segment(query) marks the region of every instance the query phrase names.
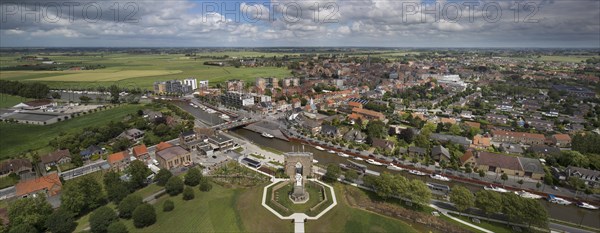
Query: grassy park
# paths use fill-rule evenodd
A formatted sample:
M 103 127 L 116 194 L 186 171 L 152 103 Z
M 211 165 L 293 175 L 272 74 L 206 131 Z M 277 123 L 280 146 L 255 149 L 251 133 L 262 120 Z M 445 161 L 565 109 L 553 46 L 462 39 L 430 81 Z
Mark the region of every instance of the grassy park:
M 232 79 L 253 80 L 258 77 L 285 77 L 290 75 L 290 71 L 283 67 L 255 67 L 251 68 L 245 67 L 223 67 L 204 65 L 205 61 L 214 60 L 207 57 L 214 56 L 244 57 L 249 56 L 281 56 L 285 54 L 275 54 L 251 52 L 221 52 L 215 53 L 197 54 L 206 57 L 196 58 L 187 57 L 182 54 L 151 55 L 115 54 L 100 55 L 102 54 L 80 56 L 40 55 L 56 62 L 67 64 L 88 65 L 101 65 L 106 68 L 96 70 L 42 71 L 21 70 L 17 71 L 0 71 L 0 79 L 26 81 L 35 81 L 44 83 L 54 88 L 84 88 L 98 86 L 108 86 L 114 84 L 122 86 L 133 86 L 142 88 L 151 89 L 154 81 L 159 81 L 194 77 L 200 80 L 208 80 L 212 84 Z M 7 67 L 28 64 L 18 60 L 19 56 L 3 56 L 0 60 L 0 67 Z
M 37 151 L 41 154 L 49 152 L 50 149 L 48 145 L 49 141 L 62 133 L 77 131 L 92 126 L 104 125 L 111 121 L 120 121 L 128 114 L 133 113 L 142 108 L 142 105 L 123 105 L 90 114 L 85 115 L 64 121 L 49 125 L 28 125 L 20 124 L 0 123 L 0 132 L 4 135 L 10 135 L 10 137 L 0 137 L 0 159 L 4 159 L 9 156 L 14 156 L 29 151 Z
M 131 232 L 190 232 L 194 231 L 211 232 L 289 232 L 293 231 L 293 224 L 286 220 L 281 220 L 261 206 L 262 186 L 243 189 L 239 188 L 225 188 L 215 184 L 210 192 L 201 192 L 195 187 L 195 199 L 188 201 L 182 200 L 181 196 L 170 197 L 166 195 L 160 198 L 155 205 L 157 212 L 157 222 L 150 227 L 139 229 L 133 227 L 131 220 L 125 222 Z M 379 232 L 383 231 L 392 232 L 417 232 L 412 227 L 401 221 L 363 210 L 350 207 L 344 200 L 338 199 L 338 205 L 321 219 L 307 222 L 307 232 Z M 170 212 L 162 212 L 162 203 L 170 198 L 175 204 L 175 209 Z M 336 187 L 337 192 L 341 187 Z
M 0 108 L 9 108 L 14 106 L 22 102 L 25 102 L 31 100 L 31 99 L 26 98 L 18 96 L 16 96 L 5 94 L 0 94 Z
M 157 222 L 149 227 L 139 229 L 134 227 L 132 220 L 122 220 L 130 232 L 262 232 L 293 232 L 293 224 L 289 221 L 279 219 L 261 205 L 263 187 L 268 184 L 264 184 L 248 188 L 228 188 L 215 184 L 210 192 L 202 192 L 194 187 L 195 196 L 194 200 L 184 201 L 181 195 L 173 196 L 165 195 L 159 198 L 154 204 L 157 215 Z M 402 221 L 384 216 L 364 210 L 350 207 L 342 195 L 338 195 L 338 205 L 319 220 L 306 222 L 307 232 L 417 232 L 415 229 Z M 89 214 L 79 218 L 76 232 L 81 232 L 89 226 Z M 162 212 L 162 205 L 167 200 L 172 200 L 176 206 L 172 212 Z M 150 186 L 135 192 L 145 197 L 158 190 Z M 342 185 L 335 184 L 336 193 L 342 190 Z M 109 204 L 110 208 L 115 208 L 115 204 Z

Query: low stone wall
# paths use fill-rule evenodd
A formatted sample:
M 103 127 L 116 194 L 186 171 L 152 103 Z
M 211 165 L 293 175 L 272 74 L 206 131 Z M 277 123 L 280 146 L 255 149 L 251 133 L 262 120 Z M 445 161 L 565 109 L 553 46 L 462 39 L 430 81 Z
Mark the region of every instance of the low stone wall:
M 310 209 L 308 210 L 313 211 L 328 201 L 328 197 L 327 193 L 325 189 L 322 185 L 318 184 L 316 185 L 319 185 L 322 193 L 323 199 L 323 200 L 316 205 L 310 208 Z
M 271 192 L 271 198 L 270 202 L 280 208 L 286 211 L 290 211 L 288 208 L 282 205 L 275 200 L 275 191 L 287 185 L 287 182 L 282 182 L 272 187 Z

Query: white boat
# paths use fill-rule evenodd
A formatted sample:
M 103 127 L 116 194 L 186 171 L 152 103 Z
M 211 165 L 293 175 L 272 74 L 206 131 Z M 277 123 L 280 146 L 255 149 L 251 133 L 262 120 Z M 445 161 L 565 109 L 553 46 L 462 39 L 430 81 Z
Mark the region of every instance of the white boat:
M 268 133 L 264 132 L 260 135 L 267 138 L 274 138 L 274 136 Z
M 347 158 L 351 156 L 342 152 L 340 152 L 337 154 L 341 157 Z
M 535 194 L 527 192 L 523 190 L 521 191 L 515 191 L 515 194 L 521 197 L 531 199 L 539 199 L 543 198 L 542 196 Z
M 584 202 L 580 202 L 576 205 L 579 207 L 592 210 L 596 210 L 600 208 L 598 207 Z
M 327 152 L 333 154 L 337 153 L 336 152 L 332 150 L 328 150 Z
M 426 173 L 416 170 L 409 170 L 409 173 L 414 175 L 423 176 L 427 175 Z
M 326 150 L 325 149 L 319 146 L 315 146 L 315 149 L 322 151 Z
M 392 163 L 390 163 L 388 167 L 387 165 L 387 169 L 393 170 L 396 171 L 403 171 L 404 169 L 399 167 Z
M 367 159 L 366 162 L 373 165 L 379 166 L 383 165 L 383 164 L 372 159 Z
M 491 185 L 489 186 L 485 186 L 484 189 L 487 190 L 503 193 L 505 193 L 509 192 L 509 191 L 503 188 L 497 187 Z
M 220 117 L 221 118 L 225 120 L 227 120 L 231 118 L 229 116 L 225 114 L 221 114 Z
M 548 200 L 551 204 L 552 203 L 563 205 L 569 205 L 573 203 L 571 202 L 559 197 L 557 197 L 551 194 L 549 194 Z
M 361 161 L 365 160 L 364 159 L 360 157 L 354 157 L 354 160 Z
M 216 113 L 216 111 L 212 109 L 208 108 L 206 110 L 207 113 L 212 113 L 210 114 L 215 113 Z
M 318 160 L 314 159 L 311 161 L 314 163 L 318 163 Z
M 431 173 L 430 178 L 443 181 L 450 181 L 450 178 L 437 174 L 432 174 Z

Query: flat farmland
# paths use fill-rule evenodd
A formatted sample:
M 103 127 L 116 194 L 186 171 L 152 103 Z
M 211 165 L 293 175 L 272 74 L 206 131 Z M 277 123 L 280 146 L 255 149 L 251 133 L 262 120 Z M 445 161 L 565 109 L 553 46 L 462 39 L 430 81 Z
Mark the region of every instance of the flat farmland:
M 212 85 L 231 79 L 239 79 L 251 81 L 258 77 L 276 77 L 280 78 L 290 76 L 290 71 L 285 67 L 239 67 L 241 68 L 210 66 L 202 64 L 212 59 L 204 58 L 193 59 L 182 54 L 154 55 L 137 55 L 113 53 L 115 54 L 93 54 L 82 56 L 72 56 L 39 54 L 35 56 L 45 57 L 53 61 L 74 66 L 104 66 L 105 68 L 93 70 L 71 71 L 6 71 L 0 70 L 0 79 L 41 82 L 47 84 L 52 88 L 85 88 L 97 86 L 108 86 L 114 84 L 121 86 L 130 86 L 151 89 L 155 81 L 161 81 L 193 77 L 199 80 L 208 80 Z M 220 52 L 216 53 L 196 54 L 200 56 L 222 56 L 227 55 L 231 57 L 262 56 L 282 56 L 281 52 L 275 54 L 252 52 Z M 8 67 L 18 65 L 34 64 L 36 62 L 18 61 L 19 56 L 7 56 L 3 55 L 0 59 L 0 67 Z
M 144 107 L 141 105 L 121 105 L 109 109 L 100 111 L 49 125 L 28 125 L 22 124 L 0 123 L 0 159 L 5 159 L 9 157 L 13 157 L 28 151 L 38 151 L 42 155 L 51 151 L 48 142 L 62 133 L 66 133 L 81 130 L 86 127 L 104 125 L 112 121 L 116 122 L 122 120 L 126 115 L 135 113 Z
M 78 72 L 68 71 L 64 71 L 65 74 L 56 76 L 44 77 L 31 79 L 38 81 L 84 81 L 116 81 L 133 78 L 169 75 L 181 73 L 183 71 L 177 70 L 135 70 L 113 71 L 93 70 L 95 71 L 84 71 Z M 62 72 L 60 71 L 54 71 L 57 72 Z

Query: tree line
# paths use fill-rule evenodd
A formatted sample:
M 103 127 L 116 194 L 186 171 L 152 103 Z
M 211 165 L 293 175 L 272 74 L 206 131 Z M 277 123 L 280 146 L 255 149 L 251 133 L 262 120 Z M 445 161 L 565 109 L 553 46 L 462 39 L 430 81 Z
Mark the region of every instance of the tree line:
M 45 84 L 40 83 L 36 82 L 29 82 L 25 83 L 16 81 L 4 80 L 0 80 L 0 93 L 19 96 L 27 98 L 33 98 L 37 99 L 46 98 L 50 92 L 50 88 Z
M 476 207 L 482 210 L 488 217 L 493 214 L 504 214 L 510 222 L 517 223 L 522 223 L 526 224 L 530 227 L 532 226 L 547 227 L 549 215 L 546 209 L 538 200 L 522 198 L 513 193 L 500 194 L 500 193 L 488 190 L 480 190 L 475 194 L 463 186 L 458 185 L 453 187 L 449 195 L 450 200 L 459 212 L 463 213 L 470 208 Z

